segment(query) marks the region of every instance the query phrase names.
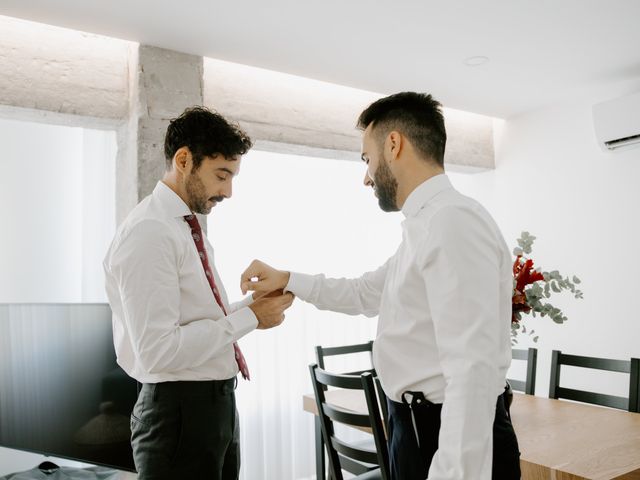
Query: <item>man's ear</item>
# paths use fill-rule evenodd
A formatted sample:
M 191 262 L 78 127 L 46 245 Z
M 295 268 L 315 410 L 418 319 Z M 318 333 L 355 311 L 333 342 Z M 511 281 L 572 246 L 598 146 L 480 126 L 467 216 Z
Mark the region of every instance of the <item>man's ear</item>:
M 182 175 L 184 175 L 190 171 L 192 164 L 192 156 L 190 151 L 188 147 L 184 146 L 179 148 L 174 155 L 173 160 L 173 165 L 176 171 Z
M 395 160 L 399 155 L 402 149 L 403 145 L 403 136 L 397 131 L 393 130 L 388 134 L 386 142 L 390 160 Z

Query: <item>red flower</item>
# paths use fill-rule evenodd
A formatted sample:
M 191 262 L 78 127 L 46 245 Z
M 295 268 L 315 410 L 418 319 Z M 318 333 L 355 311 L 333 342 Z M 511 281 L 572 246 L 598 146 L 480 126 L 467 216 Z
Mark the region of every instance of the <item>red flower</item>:
M 524 321 L 526 315 L 530 313 L 534 316 L 538 313 L 542 317 L 548 316 L 556 323 L 562 323 L 567 320 L 562 311 L 546 301 L 550 296 L 552 292 L 570 291 L 576 299 L 584 298 L 582 293 L 575 285 L 581 283 L 577 277 L 562 277 L 558 271 L 544 272 L 534 270 L 534 261 L 524 256 L 531 253 L 535 237 L 525 230 L 517 241 L 518 247 L 514 248 L 513 253 L 516 257 L 513 267 L 513 284 L 511 330 L 512 344 L 517 343 L 517 337 L 519 333 L 532 335 L 535 330 L 525 328 Z M 534 336 L 532 341 L 537 342 L 538 336 Z
M 512 300 L 512 323 L 519 323 L 521 313 L 529 313 L 532 307 L 527 303 L 527 299 L 523 289 L 528 285 L 544 279 L 543 274 L 533 269 L 533 260 L 527 259 L 523 262 L 521 262 L 522 255 L 518 255 L 513 265 L 513 272 L 516 285 L 515 284 Z
M 512 299 L 512 323 L 518 323 L 520 319 L 520 313 L 528 313 L 531 311 L 531 307 L 528 305 L 525 294 L 515 290 Z
M 516 282 L 515 291 L 523 292 L 525 286 L 540 280 L 544 280 L 544 276 L 540 272 L 533 270 L 533 260 L 528 259 L 523 263 L 519 262 L 522 256 L 518 254 L 513 266 L 513 271 Z

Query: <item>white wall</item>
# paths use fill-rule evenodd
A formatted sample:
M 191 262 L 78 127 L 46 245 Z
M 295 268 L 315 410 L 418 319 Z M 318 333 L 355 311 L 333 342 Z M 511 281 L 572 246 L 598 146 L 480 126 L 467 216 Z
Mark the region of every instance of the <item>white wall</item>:
M 640 217 L 637 211 L 640 201 L 640 149 L 617 153 L 602 152 L 596 142 L 592 124 L 591 105 L 626 93 L 612 89 L 604 95 L 537 111 L 506 122 L 497 145 L 497 170 L 473 175 L 453 175 L 454 184 L 463 192 L 481 201 L 495 217 L 511 247 L 522 230 L 527 230 L 538 237 L 534 244 L 532 258 L 545 270 L 559 269 L 562 274 L 574 274 L 582 279 L 583 300 L 575 300 L 570 294 L 557 294 L 550 299 L 552 304 L 561 308 L 570 320 L 558 326 L 547 318 L 532 318 L 526 323 L 540 334 L 536 395 L 548 396 L 551 349 L 559 349 L 569 353 L 627 359 L 631 356 L 640 357 L 640 322 L 633 302 L 640 284 L 635 265 L 637 239 L 640 234 Z M 628 376 L 574 370 L 566 369 L 568 384 L 621 395 L 628 393 Z M 534 345 L 526 335 L 519 341 L 522 347 Z M 613 386 L 606 385 L 613 376 Z

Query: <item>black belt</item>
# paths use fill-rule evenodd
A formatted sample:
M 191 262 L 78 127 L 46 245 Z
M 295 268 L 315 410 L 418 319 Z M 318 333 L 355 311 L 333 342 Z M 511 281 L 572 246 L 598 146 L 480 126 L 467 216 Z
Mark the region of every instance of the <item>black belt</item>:
M 228 379 L 222 380 L 186 381 L 175 381 L 138 384 L 139 389 L 152 389 L 155 395 L 159 391 L 163 391 L 175 395 L 197 396 L 202 395 L 226 395 L 233 392 L 237 386 L 237 376 Z
M 409 409 L 418 446 L 419 447 L 420 443 L 416 419 L 415 418 L 415 409 L 426 410 L 430 410 L 432 414 L 442 409 L 442 403 L 434 403 L 426 399 L 423 392 L 415 391 L 406 391 L 402 393 L 401 398 L 402 402 L 396 402 L 390 399 L 387 399 L 393 404 L 395 408 L 402 409 Z M 502 397 L 507 397 L 507 390 L 505 386 L 505 391 L 497 397 L 498 401 Z

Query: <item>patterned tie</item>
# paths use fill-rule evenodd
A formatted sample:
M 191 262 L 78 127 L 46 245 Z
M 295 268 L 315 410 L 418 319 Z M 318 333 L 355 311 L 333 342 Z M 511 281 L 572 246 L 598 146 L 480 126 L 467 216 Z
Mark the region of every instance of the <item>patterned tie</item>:
M 206 253 L 201 227 L 195 215 L 188 215 L 183 217 L 191 229 L 191 233 L 197 249 L 207 278 L 217 303 L 227 316 L 227 313 L 222 301 L 219 291 L 215 283 L 214 276 L 209 264 L 208 257 Z M 237 342 L 233 343 L 236 361 L 244 379 L 250 380 L 250 376 L 247 364 Z

